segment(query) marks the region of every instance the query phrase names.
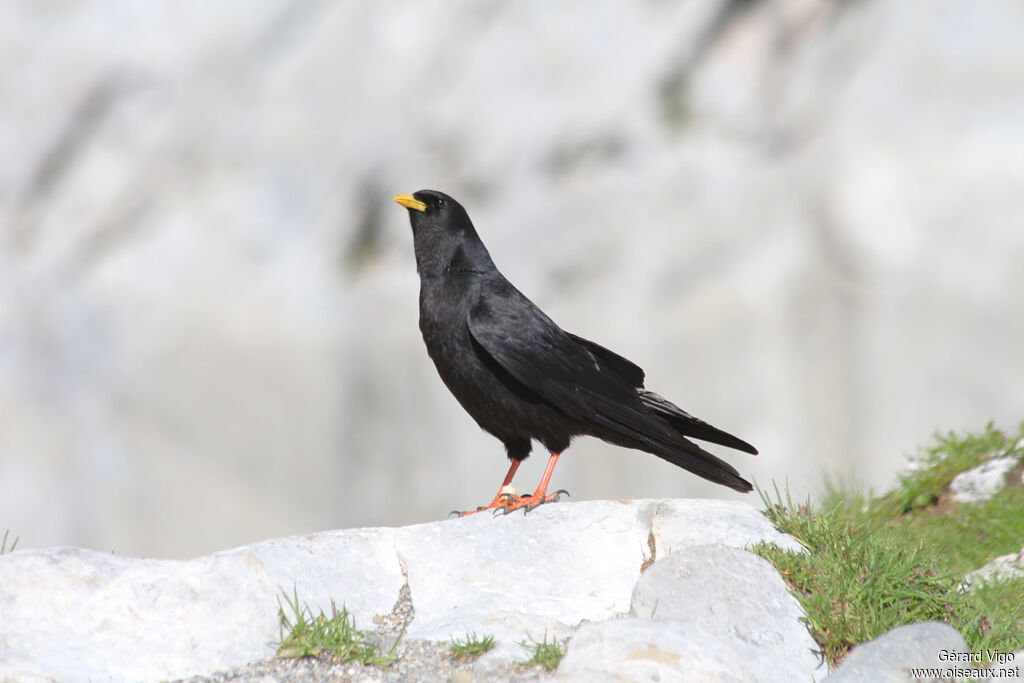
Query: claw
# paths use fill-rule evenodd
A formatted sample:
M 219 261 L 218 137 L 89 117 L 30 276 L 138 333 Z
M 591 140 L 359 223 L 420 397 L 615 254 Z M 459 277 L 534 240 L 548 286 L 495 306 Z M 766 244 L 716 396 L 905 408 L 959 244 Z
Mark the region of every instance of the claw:
M 531 495 L 520 496 L 511 485 L 512 478 L 518 468 L 520 461 L 514 460 L 498 493 L 489 505 L 479 507 L 475 510 L 463 512 L 453 511 L 450 515 L 466 516 L 486 510 L 492 510 L 492 517 L 499 514 L 506 515 L 516 510 L 523 509 L 525 514 L 545 503 L 558 502 L 563 494 L 569 496 L 569 492 L 563 488 L 547 495 L 546 489 L 555 465 L 559 457 L 559 453 L 552 453 L 550 457 L 543 476 L 535 492 Z
M 570 495 L 567 490 L 562 489 L 550 494 L 535 494 L 528 496 L 519 496 L 507 493 L 497 496 L 490 505 L 479 507 L 475 510 L 465 512 L 453 511 L 452 515 L 467 516 L 486 510 L 492 510 L 492 516 L 506 515 L 519 510 L 523 510 L 525 514 L 547 503 L 558 502 L 562 495 Z

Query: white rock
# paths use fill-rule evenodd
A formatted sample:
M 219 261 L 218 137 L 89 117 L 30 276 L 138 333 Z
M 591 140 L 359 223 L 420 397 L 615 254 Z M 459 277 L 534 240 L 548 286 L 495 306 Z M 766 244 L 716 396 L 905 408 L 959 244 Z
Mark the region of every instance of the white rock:
M 622 681 L 714 681 L 722 683 L 741 683 L 759 680 L 757 674 L 765 675 L 765 671 L 758 671 L 729 649 L 733 641 L 725 642 L 715 639 L 706 640 L 697 624 L 665 620 L 626 618 L 582 625 L 568 646 L 566 654 L 558 668 L 558 680 L 575 681 L 607 680 Z M 794 679 L 780 678 L 774 679 L 791 683 Z
M 656 558 L 687 547 L 715 544 L 744 549 L 761 541 L 768 541 L 786 549 L 801 552 L 806 551 L 796 539 L 776 529 L 763 514 L 747 503 L 712 499 L 671 499 L 658 502 L 655 509 L 652 525 L 655 541 Z
M 836 670 L 824 679 L 823 683 L 905 683 L 911 680 L 907 674 L 910 667 L 949 667 L 949 656 L 967 652 L 966 642 L 961 634 L 949 625 L 938 622 L 926 622 L 897 627 L 873 640 L 854 647 Z
M 639 519 L 645 503 L 590 501 L 571 504 L 546 505 L 528 513 L 492 516 L 488 513 L 442 522 L 405 527 L 398 532 L 395 543 L 407 575 L 416 615 L 407 636 L 441 641 L 475 632 L 518 641 L 526 637 L 563 637 L 582 620 L 602 620 L 628 612 L 630 596 L 642 563 L 649 528 Z
M 998 674 L 993 673 L 990 680 L 994 680 L 1021 679 L 1024 675 L 1024 648 L 1015 652 L 1007 653 L 998 653 L 998 657 L 1003 661 L 994 660 L 990 668 L 994 672 L 1002 672 Z
M 339 610 L 344 606 L 355 619 L 357 627 L 364 630 L 372 630 L 374 617 L 390 614 L 404 583 L 402 570 L 394 545 L 396 530 L 392 528 L 366 528 L 325 532 L 303 536 L 269 540 L 219 554 L 251 553 L 259 558 L 278 585 L 281 604 L 287 609 L 284 599 L 293 600 L 295 595 L 316 614 L 320 610 L 330 615 L 332 600 Z
M 950 484 L 953 500 L 964 503 L 978 503 L 989 499 L 997 493 L 1004 487 L 1006 474 L 1018 464 L 1019 460 L 1016 456 L 1007 456 L 990 460 L 970 470 L 958 474 Z
M 729 533 L 730 519 L 740 528 L 753 527 L 757 514 L 744 505 L 699 501 L 683 505 L 641 500 L 553 504 L 530 512 L 493 517 L 487 514 L 401 528 L 352 529 L 267 541 L 187 561 L 137 559 L 78 549 L 23 550 L 0 556 L 0 680 L 55 677 L 61 680 L 149 681 L 211 673 L 271 657 L 279 636 L 278 607 L 282 598 L 296 594 L 302 604 L 328 611 L 331 600 L 350 609 L 361 629 L 371 630 L 373 617 L 390 612 L 406 577 L 415 614 L 405 637 L 445 641 L 472 633 L 497 639 L 496 652 L 473 667 L 480 677 L 529 656 L 520 641 L 568 638 L 582 622 L 590 629 L 610 619 L 646 639 L 649 629 L 668 633 L 655 647 L 690 657 L 693 647 L 678 648 L 675 626 L 665 626 L 666 620 L 685 625 L 686 639 L 701 639 L 697 662 L 709 663 L 728 649 L 735 653 L 758 643 L 766 653 L 784 654 L 765 671 L 791 672 L 807 655 L 789 653 L 790 629 L 801 629 L 791 596 L 776 594 L 782 580 L 750 553 L 722 546 L 686 547 L 660 558 L 640 576 L 654 522 L 663 548 L 682 545 L 671 541 L 691 533 L 678 527 L 708 519 L 709 537 L 745 543 L 758 536 L 756 532 Z M 657 623 L 638 626 L 638 619 L 620 620 L 631 610 L 655 615 Z M 658 654 L 637 641 L 645 667 L 657 665 Z M 591 637 L 601 640 L 606 632 L 600 629 L 578 641 L 577 649 Z M 767 538 L 778 532 L 761 528 Z
M 0 556 L 0 680 L 17 680 L 30 676 L 51 677 L 66 681 L 157 681 L 213 672 L 272 657 L 279 632 L 276 601 L 277 584 L 254 554 L 243 552 L 184 561 L 136 559 L 72 548 L 25 550 Z
M 960 589 L 965 590 L 978 583 L 1007 580 L 1024 577 L 1024 547 L 1020 552 L 999 556 L 982 567 L 967 574 L 964 579 Z
M 658 559 L 642 576 L 634 589 L 631 610 L 633 616 L 686 624 L 688 637 L 700 643 L 703 663 L 716 652 L 724 656 L 721 664 L 728 668 L 741 659 L 750 670 L 741 676 L 747 680 L 770 681 L 789 681 L 806 680 L 826 673 L 817 645 L 801 621 L 806 615 L 773 566 L 762 558 L 746 551 L 718 545 L 685 548 Z
M 497 641 L 493 649 L 476 659 L 472 665 L 473 676 L 486 681 L 488 676 L 493 676 L 497 671 L 507 669 L 511 664 L 524 662 L 531 658 L 532 654 L 522 643 L 530 644 L 524 637 L 523 641 L 515 642 L 508 640 Z

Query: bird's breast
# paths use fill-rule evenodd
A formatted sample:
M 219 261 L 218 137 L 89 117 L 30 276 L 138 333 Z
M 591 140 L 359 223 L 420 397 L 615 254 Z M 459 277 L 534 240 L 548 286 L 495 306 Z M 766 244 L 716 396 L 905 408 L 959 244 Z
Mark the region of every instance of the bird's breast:
M 459 287 L 448 278 L 434 278 L 422 281 L 420 290 L 419 325 L 429 355 L 434 361 L 441 376 L 447 382 L 449 377 L 460 364 L 459 359 L 464 359 L 471 346 L 471 338 L 468 326 L 468 317 L 471 304 L 468 298 L 470 294 L 465 287 Z

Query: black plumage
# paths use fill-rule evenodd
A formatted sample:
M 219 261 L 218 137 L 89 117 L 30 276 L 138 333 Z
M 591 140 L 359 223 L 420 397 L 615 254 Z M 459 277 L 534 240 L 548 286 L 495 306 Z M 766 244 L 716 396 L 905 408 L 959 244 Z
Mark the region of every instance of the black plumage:
M 756 454 L 755 447 L 692 416 L 660 396 L 644 388 L 644 371 L 632 362 L 595 343 L 563 330 L 499 272 L 461 204 L 438 191 L 422 190 L 411 195 L 398 195 L 394 201 L 409 209 L 420 288 L 420 327 L 427 350 L 446 386 L 480 427 L 503 442 L 512 464 L 502 488 L 488 508 L 518 509 L 558 499 L 545 491 L 556 461 L 575 435 L 591 435 L 617 445 L 651 453 L 704 478 L 745 493 L 753 488 L 732 466 L 690 441 L 689 437 Z M 506 491 L 520 462 L 530 454 L 532 439 L 540 442 L 552 455 L 540 485 L 533 496 L 517 496 Z

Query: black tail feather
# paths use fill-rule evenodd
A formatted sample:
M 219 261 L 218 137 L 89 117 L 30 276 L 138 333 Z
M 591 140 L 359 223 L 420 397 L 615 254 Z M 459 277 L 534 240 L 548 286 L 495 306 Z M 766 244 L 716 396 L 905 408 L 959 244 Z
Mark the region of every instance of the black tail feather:
M 705 479 L 743 493 L 753 491 L 751 483 L 744 479 L 733 466 L 680 435 L 670 443 L 659 436 L 650 435 L 630 430 L 632 434 L 622 430 L 609 431 L 601 429 L 593 431 L 592 435 L 617 445 L 647 452 Z
M 646 448 L 642 449 L 710 481 L 726 486 L 742 493 L 747 493 L 753 490 L 751 483 L 744 479 L 734 467 L 696 445 L 688 442 L 692 449 L 672 448 Z
M 754 446 L 691 415 L 656 393 L 644 390 L 639 390 L 640 399 L 652 412 L 668 422 L 672 427 L 682 435 L 756 455 L 758 451 Z

